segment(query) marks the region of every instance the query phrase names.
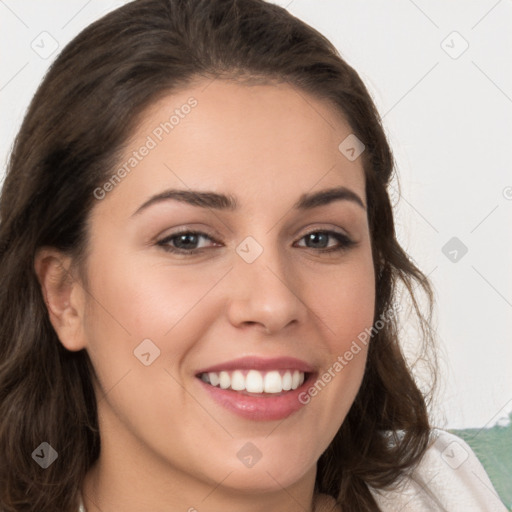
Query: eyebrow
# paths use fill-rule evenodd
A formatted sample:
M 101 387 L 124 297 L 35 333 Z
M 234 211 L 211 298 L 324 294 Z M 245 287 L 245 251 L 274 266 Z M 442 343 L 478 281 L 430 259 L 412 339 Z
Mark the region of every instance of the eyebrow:
M 235 211 L 239 208 L 239 204 L 237 200 L 234 196 L 210 192 L 191 190 L 169 189 L 153 196 L 143 203 L 132 215 L 133 216 L 140 213 L 144 210 L 153 205 L 164 201 L 175 200 L 195 206 L 205 208 L 226 211 Z M 336 201 L 347 201 L 355 203 L 365 210 L 367 210 L 361 198 L 353 191 L 345 187 L 337 187 L 301 195 L 299 199 L 293 206 L 294 209 L 302 211 L 311 209 L 329 204 Z

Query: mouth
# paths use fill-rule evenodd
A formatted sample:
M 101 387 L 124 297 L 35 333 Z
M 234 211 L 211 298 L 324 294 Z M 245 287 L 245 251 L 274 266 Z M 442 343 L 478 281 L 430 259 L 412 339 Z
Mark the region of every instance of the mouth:
M 303 361 L 293 358 L 282 358 L 266 359 L 250 357 L 228 362 L 200 370 L 195 375 L 200 386 L 213 401 L 238 415 L 251 420 L 276 420 L 285 418 L 302 408 L 305 404 L 298 398 L 311 383 L 317 373 L 313 367 Z
M 261 371 L 254 369 L 238 369 L 233 371 L 208 372 L 200 373 L 198 376 L 202 381 L 214 387 L 235 391 L 247 396 L 278 396 L 289 391 L 298 389 L 309 377 L 310 373 L 301 371 L 296 369 Z

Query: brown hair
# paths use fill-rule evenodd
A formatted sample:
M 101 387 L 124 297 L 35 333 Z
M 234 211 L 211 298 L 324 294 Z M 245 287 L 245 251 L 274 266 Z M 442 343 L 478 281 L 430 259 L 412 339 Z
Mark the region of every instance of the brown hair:
M 186 87 L 197 77 L 224 78 L 241 81 L 287 82 L 336 106 L 366 147 L 362 155 L 376 280 L 375 320 L 390 311 L 400 286 L 409 291 L 420 326 L 425 352 L 433 346 L 427 320 L 420 310 L 413 292 L 417 285 L 426 292 L 431 317 L 433 295 L 428 281 L 400 246 L 396 238 L 388 188 L 395 165 L 375 106 L 361 79 L 325 37 L 278 6 L 259 0 L 136 0 L 92 23 L 67 45 L 51 67 L 30 104 L 12 150 L 0 202 L 0 420 L 0 507 L 1 511 L 76 512 L 78 491 L 86 472 L 99 455 L 100 447 L 96 402 L 92 385 L 94 370 L 86 351 L 70 352 L 62 346 L 50 322 L 45 301 L 33 267 L 37 248 L 49 245 L 73 255 L 78 263 L 86 261 L 88 216 L 96 201 L 92 192 L 112 174 L 122 150 L 146 108 L 165 95 Z M 379 510 L 369 488 L 384 489 L 417 464 L 428 445 L 430 429 L 425 396 L 413 378 L 398 342 L 398 320 L 394 317 L 372 336 L 363 383 L 352 407 L 331 444 L 319 459 L 315 490 L 337 497 L 344 511 Z M 44 440 L 58 451 L 58 459 L 44 471 L 32 460 L 32 453 Z

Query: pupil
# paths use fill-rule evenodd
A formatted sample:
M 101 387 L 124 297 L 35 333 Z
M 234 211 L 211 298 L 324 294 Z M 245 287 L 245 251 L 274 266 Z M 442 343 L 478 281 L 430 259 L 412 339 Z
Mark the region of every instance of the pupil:
M 182 234 L 178 239 L 178 245 L 185 245 L 185 249 L 187 245 L 194 245 L 194 239 L 198 236 L 194 234 Z M 188 243 L 187 244 L 187 240 L 189 243 L 191 240 L 192 238 L 192 244 Z M 185 241 L 185 244 L 182 244 L 183 241 Z M 196 241 L 195 241 L 196 243 L 198 242 Z
M 322 237 L 326 238 L 326 234 L 324 233 L 313 233 L 309 235 L 311 241 L 315 244 L 316 243 L 318 243 L 320 237 Z M 324 241 L 325 243 L 325 240 Z

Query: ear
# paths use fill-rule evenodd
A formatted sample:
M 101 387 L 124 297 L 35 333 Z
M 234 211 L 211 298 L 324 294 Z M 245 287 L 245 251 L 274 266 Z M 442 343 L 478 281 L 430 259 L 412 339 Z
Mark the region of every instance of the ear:
M 83 328 L 83 319 L 85 303 L 85 294 L 82 286 L 78 279 L 73 276 L 70 269 L 72 261 L 70 257 L 53 248 L 43 247 L 37 251 L 34 261 L 34 267 L 48 311 L 50 321 L 63 345 L 70 351 L 77 351 L 85 348 L 86 344 Z

